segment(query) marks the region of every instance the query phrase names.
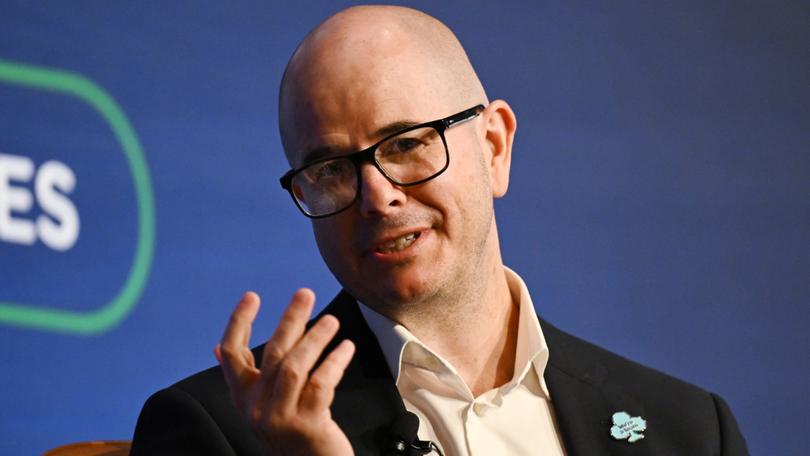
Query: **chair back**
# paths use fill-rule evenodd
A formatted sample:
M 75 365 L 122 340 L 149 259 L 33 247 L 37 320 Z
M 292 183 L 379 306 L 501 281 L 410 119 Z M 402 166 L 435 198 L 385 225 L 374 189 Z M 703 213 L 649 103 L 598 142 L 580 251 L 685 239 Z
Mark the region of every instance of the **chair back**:
M 49 450 L 42 455 L 44 456 L 128 456 L 130 451 L 131 441 L 91 441 L 89 442 L 82 442 L 65 445 Z

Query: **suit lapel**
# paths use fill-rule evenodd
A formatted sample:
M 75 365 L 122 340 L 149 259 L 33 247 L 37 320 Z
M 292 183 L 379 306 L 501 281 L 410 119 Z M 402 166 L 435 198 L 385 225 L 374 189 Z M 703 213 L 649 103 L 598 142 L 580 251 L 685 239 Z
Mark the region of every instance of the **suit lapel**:
M 544 376 L 550 392 L 558 426 L 568 455 L 649 455 L 649 446 L 643 441 L 634 444 L 614 440 L 610 434 L 612 413 L 625 411 L 634 416 L 646 416 L 643 405 L 633 398 L 621 385 L 611 381 L 608 371 L 599 360 L 597 349 L 567 334 L 541 319 L 540 323 L 550 352 L 550 357 Z M 393 421 L 406 410 L 377 341 L 361 314 L 354 298 L 343 290 L 320 314 L 330 313 L 342 323 L 339 332 L 325 352 L 329 353 L 343 339 L 351 339 L 356 347 L 356 353 L 337 389 L 331 410 L 334 418 L 350 439 L 357 455 L 379 455 L 390 441 L 390 429 Z
M 341 325 L 340 330 L 325 353 L 329 352 L 343 339 L 352 340 L 356 347 L 356 352 L 341 381 L 337 388 L 334 401 L 331 408 L 333 418 L 345 432 L 352 443 L 357 455 L 380 455 L 382 448 L 387 447 L 391 439 L 390 430 L 393 421 L 405 411 L 405 407 L 375 336 L 368 327 L 354 299 L 343 290 L 324 310 L 321 314 L 328 313 L 337 317 Z
M 549 362 L 544 375 L 551 397 L 558 425 L 568 455 L 642 455 L 649 454 L 649 446 L 643 441 L 631 444 L 625 441 L 617 441 L 611 437 L 612 417 L 614 412 L 625 411 L 634 416 L 646 416 L 643 405 L 626 392 L 622 386 L 611 381 L 608 370 L 594 354 L 594 349 L 583 350 L 583 342 L 568 335 L 541 319 L 540 323 L 550 351 Z

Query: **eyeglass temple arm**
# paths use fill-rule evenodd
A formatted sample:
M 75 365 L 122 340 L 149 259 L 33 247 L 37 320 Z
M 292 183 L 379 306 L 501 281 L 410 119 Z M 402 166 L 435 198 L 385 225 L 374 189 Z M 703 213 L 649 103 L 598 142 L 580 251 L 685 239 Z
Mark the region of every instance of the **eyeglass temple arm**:
M 468 121 L 473 119 L 485 109 L 483 105 L 480 104 L 476 106 L 467 110 L 461 112 L 445 120 L 445 128 L 450 128 Z

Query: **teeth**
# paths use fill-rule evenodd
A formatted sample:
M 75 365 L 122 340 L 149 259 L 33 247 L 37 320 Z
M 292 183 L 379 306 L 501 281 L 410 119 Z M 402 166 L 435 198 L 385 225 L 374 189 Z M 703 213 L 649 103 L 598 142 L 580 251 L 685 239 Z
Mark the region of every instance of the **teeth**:
M 378 247 L 377 250 L 380 253 L 388 254 L 400 251 L 411 245 L 415 240 L 418 236 L 417 233 L 410 233 L 394 240 L 388 242 Z

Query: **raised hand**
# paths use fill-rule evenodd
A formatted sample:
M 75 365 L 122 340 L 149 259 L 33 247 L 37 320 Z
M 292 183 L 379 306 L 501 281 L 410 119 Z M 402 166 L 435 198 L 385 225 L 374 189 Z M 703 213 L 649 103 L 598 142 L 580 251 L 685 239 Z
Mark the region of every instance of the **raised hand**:
M 316 297 L 310 289 L 299 289 L 293 296 L 274 333 L 265 345 L 260 370 L 256 365 L 253 355 L 248 346 L 253 322 L 258 312 L 260 304 L 259 295 L 248 291 L 233 311 L 221 341 L 215 348 L 215 354 L 221 365 L 235 405 L 266 444 L 271 455 L 321 455 L 330 456 L 353 455 L 351 444 L 344 433 L 333 420 L 329 409 L 334 396 L 334 391 L 354 353 L 354 344 L 345 339 L 329 354 L 315 371 L 310 372 L 339 327 L 338 319 L 330 315 L 323 316 L 307 332 L 306 324 L 311 314 Z

